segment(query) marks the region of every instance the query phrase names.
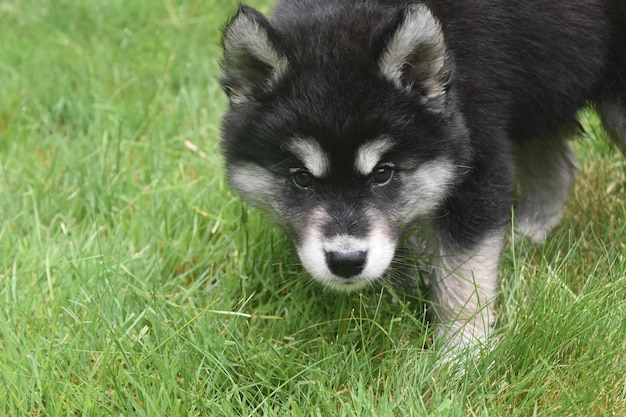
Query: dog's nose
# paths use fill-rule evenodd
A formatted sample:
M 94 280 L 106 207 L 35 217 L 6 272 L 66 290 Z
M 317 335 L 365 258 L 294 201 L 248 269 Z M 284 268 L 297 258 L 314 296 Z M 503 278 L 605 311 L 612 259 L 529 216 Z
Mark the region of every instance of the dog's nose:
M 328 266 L 332 273 L 343 278 L 349 278 L 357 275 L 361 273 L 365 265 L 366 259 L 366 252 L 362 251 L 330 251 L 326 253 L 326 257 Z

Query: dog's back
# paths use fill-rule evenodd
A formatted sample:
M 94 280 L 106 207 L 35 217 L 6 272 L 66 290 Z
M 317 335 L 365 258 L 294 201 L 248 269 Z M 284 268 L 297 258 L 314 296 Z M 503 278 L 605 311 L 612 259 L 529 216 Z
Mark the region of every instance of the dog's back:
M 590 100 L 601 102 L 605 95 L 623 87 L 626 69 L 626 3 L 620 0 L 533 1 L 473 0 L 431 0 L 425 2 L 442 24 L 446 43 L 454 59 L 456 84 L 460 86 L 463 110 L 469 125 L 479 129 L 497 125 L 506 126 L 513 140 L 532 139 L 553 131 L 574 120 L 576 112 Z M 280 2 L 273 17 L 274 27 L 292 42 L 288 47 L 298 51 L 297 59 L 305 66 L 327 63 L 323 77 L 340 77 L 347 67 L 330 61 L 333 54 L 344 62 L 352 60 L 355 74 L 368 69 L 364 61 L 370 60 L 384 45 L 376 45 L 376 40 L 385 39 L 385 30 L 392 26 L 399 12 L 414 1 L 342 1 L 288 0 Z M 336 87 L 345 86 L 345 79 L 340 79 Z

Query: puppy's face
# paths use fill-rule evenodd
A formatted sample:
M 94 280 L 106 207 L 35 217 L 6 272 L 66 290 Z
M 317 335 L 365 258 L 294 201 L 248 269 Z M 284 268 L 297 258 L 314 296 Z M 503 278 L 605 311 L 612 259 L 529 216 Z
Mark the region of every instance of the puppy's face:
M 250 201 L 268 210 L 290 232 L 303 265 L 313 277 L 329 287 L 347 291 L 360 288 L 382 276 L 392 261 L 399 238 L 416 219 L 426 218 L 436 211 L 454 181 L 455 169 L 453 161 L 444 155 L 426 162 L 402 157 L 402 147 L 397 148 L 392 137 L 382 136 L 363 143 L 355 149 L 332 154 L 320 145 L 320 141 L 314 138 L 289 138 L 276 151 L 284 156 L 276 164 L 267 165 L 265 160 L 238 162 L 231 165 L 229 171 L 232 186 Z
M 448 100 L 445 48 L 439 26 L 424 5 L 406 10 L 384 37 L 381 50 L 347 58 L 334 54 L 336 62 L 301 48 L 298 53 L 281 50 L 283 34 L 276 32 L 264 18 L 251 9 L 243 8 L 226 29 L 223 85 L 231 100 L 231 108 L 223 122 L 223 142 L 230 183 L 247 201 L 268 211 L 291 235 L 302 263 L 311 276 L 328 287 L 345 291 L 359 289 L 381 277 L 390 266 L 400 238 L 417 220 L 433 218 L 456 182 L 465 151 L 466 132 Z M 360 61 L 370 69 L 355 71 L 354 61 Z M 321 61 L 329 66 L 312 71 Z M 408 61 L 417 59 L 415 48 L 419 49 L 419 62 Z

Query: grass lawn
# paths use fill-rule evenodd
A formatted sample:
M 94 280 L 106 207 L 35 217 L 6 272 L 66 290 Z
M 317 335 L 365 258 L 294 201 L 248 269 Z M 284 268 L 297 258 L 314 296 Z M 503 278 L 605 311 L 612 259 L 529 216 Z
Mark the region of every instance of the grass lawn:
M 564 223 L 542 247 L 509 239 L 503 258 L 498 347 L 460 365 L 427 347 L 431 333 L 422 315 L 423 303 L 416 298 L 393 303 L 390 288 L 346 296 L 329 293 L 308 281 L 283 233 L 240 202 L 226 187 L 218 145 L 219 123 L 227 103 L 217 84 L 220 28 L 237 5 L 231 0 L 4 0 L 0 8 L 0 416 L 256 416 L 626 416 L 626 159 L 607 144 L 593 112 L 581 114 L 585 132 L 575 146 L 581 161 L 581 175 Z M 269 3 L 254 1 L 265 12 Z

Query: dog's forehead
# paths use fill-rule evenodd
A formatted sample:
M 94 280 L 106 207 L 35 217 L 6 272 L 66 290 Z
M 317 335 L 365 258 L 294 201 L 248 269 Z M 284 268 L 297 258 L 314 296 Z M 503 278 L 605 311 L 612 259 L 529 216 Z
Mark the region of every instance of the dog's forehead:
M 309 137 L 296 137 L 289 140 L 283 147 L 297 158 L 312 175 L 319 178 L 328 177 L 332 171 L 343 171 L 348 170 L 365 176 L 370 175 L 376 167 L 380 164 L 387 153 L 392 150 L 395 144 L 391 137 L 383 135 L 357 145 L 347 146 L 341 148 L 327 144 L 323 147 L 323 142 L 315 138 Z M 328 147 L 334 148 L 332 152 Z

